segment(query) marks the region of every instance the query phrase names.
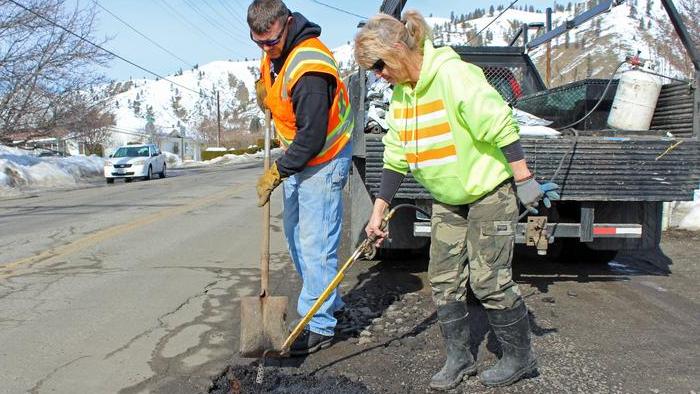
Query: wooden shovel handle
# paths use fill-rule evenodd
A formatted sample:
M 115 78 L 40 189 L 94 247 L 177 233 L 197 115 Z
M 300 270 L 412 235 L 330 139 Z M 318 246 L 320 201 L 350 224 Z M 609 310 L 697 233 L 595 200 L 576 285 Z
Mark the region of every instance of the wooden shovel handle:
M 260 297 L 265 297 L 267 294 L 269 278 L 270 243 L 270 200 L 263 207 L 263 238 L 261 246 L 261 288 Z M 271 123 L 271 112 L 266 108 L 265 113 L 266 120 L 264 142 L 264 167 L 265 173 L 270 167 L 270 149 Z

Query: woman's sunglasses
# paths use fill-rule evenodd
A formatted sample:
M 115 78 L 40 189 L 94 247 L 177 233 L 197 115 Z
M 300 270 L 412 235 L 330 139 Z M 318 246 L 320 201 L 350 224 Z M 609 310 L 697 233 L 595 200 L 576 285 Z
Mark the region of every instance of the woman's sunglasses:
M 370 68 L 370 70 L 376 72 L 382 72 L 385 66 L 385 62 L 381 59 L 378 59 Z
M 272 47 L 278 44 L 281 40 L 284 33 L 287 28 L 288 24 L 288 19 L 283 28 L 277 36 L 276 38 L 268 40 L 257 40 L 253 38 L 252 33 L 251 31 L 250 33 L 250 37 L 252 41 L 260 47 L 266 46 L 268 47 Z

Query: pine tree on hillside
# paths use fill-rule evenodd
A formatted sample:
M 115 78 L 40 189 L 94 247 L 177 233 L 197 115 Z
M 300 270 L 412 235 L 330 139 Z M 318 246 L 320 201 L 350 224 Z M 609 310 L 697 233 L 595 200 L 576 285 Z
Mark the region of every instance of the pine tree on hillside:
M 494 16 L 494 11 L 495 13 L 494 7 L 492 4 L 489 9 L 489 15 L 490 17 Z
M 235 96 L 243 107 L 247 106 L 250 100 L 249 92 L 245 85 L 242 81 L 239 81 L 239 83 L 236 90 L 236 94 Z
M 592 58 L 590 54 L 587 54 L 586 59 L 586 77 L 589 78 L 592 76 L 593 68 L 593 63 Z

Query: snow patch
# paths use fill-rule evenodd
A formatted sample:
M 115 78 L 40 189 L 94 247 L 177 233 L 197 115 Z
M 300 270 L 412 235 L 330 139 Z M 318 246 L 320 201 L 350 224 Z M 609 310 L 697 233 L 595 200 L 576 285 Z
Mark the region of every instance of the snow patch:
M 37 157 L 30 151 L 0 145 L 0 196 L 16 194 L 19 188 L 44 188 L 73 186 L 79 183 L 83 179 L 100 175 L 104 164 L 104 159 L 97 156 L 85 156 L 81 155 L 66 157 Z

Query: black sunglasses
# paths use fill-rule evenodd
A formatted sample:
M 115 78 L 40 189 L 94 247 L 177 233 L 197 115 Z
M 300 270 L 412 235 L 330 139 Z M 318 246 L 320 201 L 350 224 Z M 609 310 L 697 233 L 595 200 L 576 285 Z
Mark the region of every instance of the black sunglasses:
M 381 59 L 378 59 L 370 68 L 371 71 L 378 72 L 382 72 L 385 66 L 385 62 Z
M 268 40 L 257 40 L 253 38 L 252 33 L 251 31 L 250 33 L 250 39 L 260 47 L 266 46 L 271 47 L 275 46 L 276 45 L 280 42 L 285 31 L 286 30 L 289 23 L 289 19 L 287 19 L 283 28 L 277 36 L 276 38 Z

